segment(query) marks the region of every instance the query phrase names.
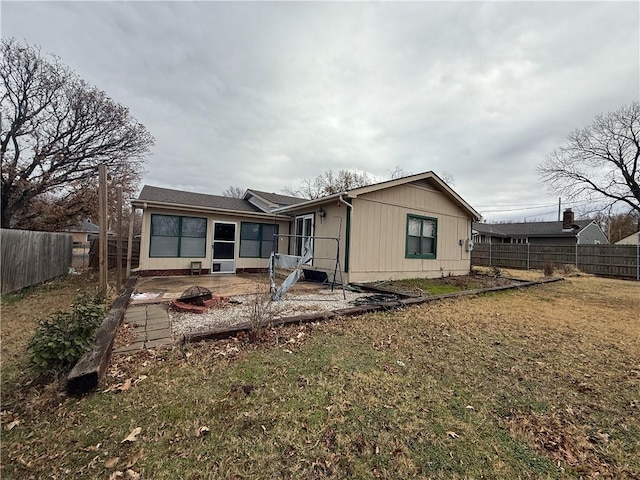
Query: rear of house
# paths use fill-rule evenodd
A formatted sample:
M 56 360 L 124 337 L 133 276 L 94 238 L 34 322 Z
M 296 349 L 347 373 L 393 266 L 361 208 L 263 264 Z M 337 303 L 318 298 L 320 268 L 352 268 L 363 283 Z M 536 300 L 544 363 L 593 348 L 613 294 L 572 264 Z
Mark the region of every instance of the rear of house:
M 311 276 L 314 271 L 329 278 L 347 283 L 416 277 L 434 277 L 465 274 L 470 271 L 471 230 L 472 222 L 480 218 L 479 214 L 432 172 L 420 174 L 358 188 L 313 200 L 306 200 L 249 190 L 243 199 L 235 199 L 146 187 L 133 205 L 144 209 L 140 269 L 145 274 L 184 274 L 190 272 L 191 262 L 202 262 L 202 273 L 229 273 L 266 268 L 271 251 L 300 256 L 308 240 L 313 250 L 313 256 L 306 268 Z
M 263 212 L 248 202 L 238 199 L 145 186 L 138 199 L 132 202 L 134 207 L 143 208 L 140 262 L 139 271 L 146 275 L 187 275 L 196 266 L 201 274 L 217 273 L 234 273 L 238 271 L 263 269 L 273 247 L 273 233 L 289 230 L 289 218 Z

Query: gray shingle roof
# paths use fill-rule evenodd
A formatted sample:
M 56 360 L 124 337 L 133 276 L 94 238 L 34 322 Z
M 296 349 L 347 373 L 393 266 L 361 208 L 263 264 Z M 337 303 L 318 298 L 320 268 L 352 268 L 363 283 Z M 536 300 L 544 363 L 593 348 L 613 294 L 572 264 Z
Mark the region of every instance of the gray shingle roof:
M 142 190 L 138 198 L 139 201 L 144 201 L 175 204 L 224 210 L 251 212 L 263 213 L 249 202 L 242 199 L 206 194 L 188 192 L 145 185 Z
M 281 207 L 292 205 L 308 201 L 305 199 L 279 194 L 260 191 L 253 189 L 248 189 L 253 193 L 266 200 L 271 203 L 275 204 Z
M 74 225 L 67 229 L 67 231 L 72 232 L 95 233 L 99 233 L 99 226 L 94 224 L 88 220 L 84 220 L 75 225 Z
M 513 223 L 496 224 L 473 223 L 473 229 L 480 233 L 506 237 L 525 237 L 559 237 L 574 236 L 592 222 L 592 220 L 577 220 L 572 222 L 580 228 L 572 231 L 563 231 L 563 221 L 541 222 Z

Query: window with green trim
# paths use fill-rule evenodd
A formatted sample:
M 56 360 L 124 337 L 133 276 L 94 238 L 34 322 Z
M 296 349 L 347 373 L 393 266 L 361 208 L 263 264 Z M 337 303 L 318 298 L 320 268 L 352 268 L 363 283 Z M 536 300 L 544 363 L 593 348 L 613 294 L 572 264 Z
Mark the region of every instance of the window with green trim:
M 432 259 L 436 258 L 437 232 L 437 219 L 428 217 L 419 216 L 407 214 L 406 241 L 406 249 L 405 258 L 421 258 Z
M 240 257 L 257 258 L 269 258 L 272 251 L 275 251 L 274 234 L 278 234 L 278 225 L 246 222 L 241 222 L 240 243 Z
M 206 218 L 152 214 L 151 218 L 150 257 L 180 257 L 201 258 L 206 257 L 206 242 L 207 220 Z

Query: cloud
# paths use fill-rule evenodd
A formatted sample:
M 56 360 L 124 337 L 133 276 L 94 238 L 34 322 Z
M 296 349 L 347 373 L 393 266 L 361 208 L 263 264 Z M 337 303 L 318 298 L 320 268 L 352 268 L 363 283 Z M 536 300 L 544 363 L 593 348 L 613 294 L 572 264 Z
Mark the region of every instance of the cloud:
M 230 185 L 277 191 L 328 170 L 346 168 L 368 172 L 383 180 L 396 165 L 412 173 L 428 170 L 452 173 L 459 193 L 472 204 L 545 204 L 551 200 L 535 174 L 535 168 L 573 129 L 587 124 L 599 113 L 613 110 L 640 98 L 639 4 L 632 2 L 450 2 L 291 3 L 200 2 L 5 2 L 2 7 L 2 33 L 40 45 L 126 106 L 157 137 L 156 147 L 148 162 L 145 183 L 219 194 Z

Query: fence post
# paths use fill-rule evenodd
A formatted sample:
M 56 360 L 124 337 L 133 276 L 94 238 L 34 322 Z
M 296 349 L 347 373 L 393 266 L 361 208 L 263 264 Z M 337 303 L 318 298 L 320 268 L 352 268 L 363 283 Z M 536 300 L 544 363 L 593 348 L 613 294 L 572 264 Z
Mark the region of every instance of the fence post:
M 117 186 L 117 227 L 116 250 L 116 290 L 119 292 L 122 285 L 122 212 L 123 190 L 122 186 Z
M 638 235 L 638 241 L 636 245 L 636 271 L 637 269 L 636 280 L 640 282 L 640 232 Z
M 98 168 L 99 176 L 99 187 L 98 191 L 99 195 L 99 266 L 100 290 L 101 294 L 106 297 L 108 285 L 108 256 L 107 233 L 107 227 L 108 223 L 107 218 L 107 172 L 105 164 L 100 164 Z
M 578 242 L 576 239 L 575 252 L 575 264 L 577 270 L 578 268 Z
M 489 242 L 489 267 L 493 266 L 492 265 L 492 244 L 493 243 Z
M 530 245 L 527 241 L 527 270 L 530 270 Z

